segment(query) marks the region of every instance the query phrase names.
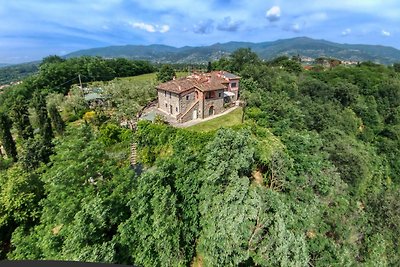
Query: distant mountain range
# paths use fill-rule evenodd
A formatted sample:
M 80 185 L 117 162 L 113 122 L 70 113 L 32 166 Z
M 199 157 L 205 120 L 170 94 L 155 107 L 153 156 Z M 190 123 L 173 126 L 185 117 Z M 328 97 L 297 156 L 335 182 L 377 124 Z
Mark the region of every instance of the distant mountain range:
M 269 42 L 256 43 L 246 42 L 238 42 L 218 43 L 208 46 L 193 47 L 187 46 L 179 48 L 163 45 L 135 45 L 113 46 L 76 51 L 65 56 L 66 58 L 86 55 L 91 56 L 99 56 L 109 58 L 113 58 L 122 57 L 132 59 L 148 60 L 153 62 L 168 63 L 204 63 L 208 61 L 212 61 L 228 55 L 239 48 L 250 48 L 262 58 L 268 60 L 283 55 L 291 56 L 296 55 L 313 58 L 324 57 L 330 57 L 342 60 L 359 61 L 371 61 L 382 64 L 391 64 L 395 62 L 400 62 L 400 50 L 390 47 L 378 45 L 346 44 L 342 44 L 331 42 L 324 40 L 317 40 L 305 37 L 297 37 L 299 38 L 286 39 Z

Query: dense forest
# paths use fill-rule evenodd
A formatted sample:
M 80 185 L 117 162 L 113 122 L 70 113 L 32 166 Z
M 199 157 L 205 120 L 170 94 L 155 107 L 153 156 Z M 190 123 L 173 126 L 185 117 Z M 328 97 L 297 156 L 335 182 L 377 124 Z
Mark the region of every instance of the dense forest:
M 213 62 L 208 68 L 228 70 L 241 76 L 241 99 L 244 103 L 244 123 L 233 127 L 198 133 L 172 127 L 160 120 L 139 122 L 135 131 L 120 126 L 120 118 L 131 116 L 155 96 L 153 84 L 117 87 L 112 83 L 114 78 L 153 72 L 155 68 L 148 63 L 121 59 L 109 60 L 87 57 L 64 60 L 53 56 L 44 59 L 37 74 L 10 88 L 0 95 L 0 140 L 5 152 L 0 161 L 0 259 L 48 259 L 119 263 L 143 266 L 400 266 L 400 188 L 400 74 L 396 68 L 366 62 L 353 66 L 318 67 L 306 72 L 296 60 L 283 57 L 265 62 L 249 49 L 239 49 L 229 57 Z M 101 109 L 90 110 L 76 86 L 78 74 L 83 82 L 104 81 L 105 90 L 111 97 L 111 113 Z M 137 144 L 137 155 L 140 168 L 131 168 L 129 158 L 131 143 Z

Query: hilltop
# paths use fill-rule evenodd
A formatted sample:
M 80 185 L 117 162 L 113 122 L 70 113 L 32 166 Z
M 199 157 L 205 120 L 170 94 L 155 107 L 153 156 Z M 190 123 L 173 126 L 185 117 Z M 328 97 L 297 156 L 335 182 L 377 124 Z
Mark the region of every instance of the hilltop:
M 121 57 L 133 59 L 149 60 L 153 62 L 168 63 L 203 63 L 221 58 L 228 55 L 237 49 L 243 47 L 252 49 L 261 58 L 267 60 L 283 55 L 291 56 L 296 55 L 313 58 L 324 57 L 331 57 L 343 60 L 360 61 L 371 61 L 382 64 L 391 64 L 400 61 L 400 50 L 391 47 L 378 45 L 350 44 L 343 44 L 322 40 L 318 40 L 306 37 L 297 37 L 297 38 L 277 40 L 270 42 L 253 43 L 249 42 L 238 42 L 218 43 L 208 46 L 199 46 L 197 47 L 187 46 L 179 48 L 165 45 L 136 45 L 114 46 L 81 50 L 66 55 L 67 58 L 86 55 L 91 56 L 99 56 L 109 58 L 114 58 Z

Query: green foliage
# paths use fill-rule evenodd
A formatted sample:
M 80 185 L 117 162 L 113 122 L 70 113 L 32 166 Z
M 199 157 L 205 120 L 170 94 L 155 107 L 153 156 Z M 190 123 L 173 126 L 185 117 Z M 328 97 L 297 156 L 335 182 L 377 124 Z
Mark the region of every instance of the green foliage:
M 209 61 L 207 65 L 207 72 L 211 72 L 213 70 L 212 65 L 213 64 Z
M 26 140 L 30 138 L 33 138 L 33 129 L 29 119 L 29 115 L 28 106 L 23 99 L 17 99 L 13 105 L 12 108 L 11 113 L 12 119 L 14 123 L 16 128 L 17 128 L 18 136 L 23 139 Z
M 11 235 L 16 228 L 19 227 L 23 228 L 32 226 L 39 219 L 41 212 L 41 207 L 39 203 L 44 194 L 43 186 L 37 173 L 27 173 L 19 164 L 15 164 L 6 171 L 0 171 L 0 247 L 0 258 L 4 259 L 7 252 L 11 249 L 10 244 Z
M 39 129 L 39 133 L 44 140 L 44 141 L 51 142 L 51 139 L 54 137 L 50 119 L 48 115 L 48 113 L 44 96 L 40 93 L 36 92 L 33 97 L 31 101 L 31 105 L 32 105 L 36 113 L 37 117 L 37 122 Z
M 396 72 L 400 72 L 400 63 L 395 63 L 394 62 L 393 67 Z
M 28 62 L 30 63 L 25 63 L 13 65 L 9 66 L 1 67 L 0 76 L 0 85 L 7 84 L 14 82 L 20 81 L 25 78 L 31 75 L 36 73 L 38 70 L 38 63 L 36 62 Z
M 123 129 L 117 125 L 111 123 L 107 123 L 102 125 L 99 130 L 99 135 L 98 139 L 106 145 L 108 146 L 121 142 L 123 139 L 124 133 L 130 130 Z
M 236 50 L 230 55 L 231 61 L 231 70 L 235 72 L 239 72 L 243 69 L 246 64 L 253 65 L 258 63 L 259 59 L 256 53 L 252 52 L 250 48 L 240 48 Z
M 83 96 L 82 91 L 81 89 L 77 87 L 72 87 L 68 95 L 64 97 L 64 101 L 60 104 L 62 112 L 63 117 L 68 121 L 73 121 L 82 118 L 82 117 L 88 109 L 88 106 Z
M 163 65 L 160 69 L 157 74 L 157 80 L 161 82 L 166 82 L 172 80 L 176 75 L 174 68 L 170 65 Z
M 17 154 L 16 145 L 11 133 L 12 122 L 6 113 L 0 112 L 0 138 L 2 145 L 4 148 L 6 152 L 7 156 L 15 161 L 17 160 Z
M 65 129 L 65 124 L 61 117 L 61 116 L 57 108 L 54 104 L 53 104 L 49 106 L 49 116 L 53 126 L 55 130 L 59 135 L 63 134 L 63 133 Z
M 40 137 L 31 138 L 26 140 L 22 143 L 22 151 L 19 156 L 19 161 L 25 169 L 31 171 L 39 167 L 41 163 L 47 163 L 51 154 L 53 153 L 53 145 L 47 141 Z
M 17 248 L 8 256 L 13 259 L 35 258 L 48 259 L 56 259 L 102 262 L 114 262 L 117 255 L 122 258 L 115 250 L 117 245 L 113 239 L 118 224 L 127 218 L 126 202 L 124 198 L 132 186 L 132 172 L 122 167 L 115 169 L 116 162 L 106 154 L 103 144 L 97 141 L 89 126 L 83 126 L 77 129 L 68 127 L 64 138 L 58 139 L 55 148 L 55 153 L 51 158 L 51 166 L 40 177 L 44 184 L 46 197 L 42 202 L 41 207 L 43 207 L 39 224 L 29 229 L 20 228 L 13 234 L 12 244 Z
M 32 221 L 37 220 L 40 214 L 40 208 L 38 203 L 42 196 L 43 195 L 42 184 L 38 178 L 38 175 L 34 173 L 26 173 L 19 165 L 15 165 L 11 168 L 9 168 L 7 172 L 3 174 L 1 179 L 0 196 L 1 207 L 0 210 L 0 230 L 6 226 L 21 225 L 29 225 Z
M 54 55 L 50 55 L 42 59 L 42 62 L 40 63 L 40 67 L 44 66 L 46 64 L 55 64 L 60 63 L 65 61 L 66 60 L 60 57 L 61 56 Z
M 69 64 L 81 63 L 86 68 L 74 70 L 87 80 L 105 78 L 106 74 L 130 73 L 132 62 L 125 60 L 104 60 L 99 58 L 61 59 L 49 57 L 41 66 L 41 74 L 0 95 L 2 110 L 13 110 L 14 129 L 8 120 L 1 120 L 7 127 L 10 139 L 14 133 L 23 138 L 17 138 L 18 164 L 7 158 L 0 161 L 0 257 L 11 259 L 53 259 L 118 263 L 141 266 L 188 266 L 200 263 L 204 266 L 398 266 L 400 261 L 399 240 L 399 219 L 400 95 L 400 78 L 394 69 L 367 62 L 354 67 L 338 66 L 320 71 L 299 71 L 298 58 L 281 57 L 269 62 L 260 62 L 248 48 L 234 52 L 233 56 L 212 63 L 212 68 L 241 72 L 241 95 L 246 102 L 244 122 L 227 129 L 219 128 L 230 123 L 227 116 L 204 125 L 199 124 L 198 132 L 172 127 L 160 122 L 139 121 L 135 132 L 120 127 L 117 121 L 132 119 L 142 107 L 155 97 L 155 74 L 97 83 L 110 97 L 110 115 L 100 110 L 89 112 L 79 88 L 73 89 L 69 96 L 54 93 L 47 96 L 48 115 L 44 98 L 35 87 L 41 82 L 47 92 L 62 91 L 49 86 L 63 82 L 56 77 L 67 75 Z M 46 131 L 50 117 L 56 130 L 56 120 L 53 116 L 59 109 L 63 118 L 69 121 L 84 117 L 86 123 L 79 121 L 68 124 L 64 133 L 52 139 Z M 129 159 L 132 142 L 136 143 L 137 165 L 131 169 Z M 30 102 L 35 112 L 30 113 L 22 99 L 30 100 L 33 91 L 37 91 Z M 29 128 L 30 121 L 38 131 L 31 137 Z M 106 122 L 95 117 L 100 114 L 113 119 Z M 323 64 L 338 64 L 335 60 L 323 59 Z
M 110 101 L 115 111 L 112 115 L 112 117 L 118 120 L 123 120 L 135 118 L 137 114 L 148 102 L 153 100 L 156 96 L 156 92 L 155 87 L 156 83 L 154 75 L 143 75 L 130 78 L 118 79 L 112 81 L 106 84 L 99 84 L 104 90 L 105 94 L 110 96 Z

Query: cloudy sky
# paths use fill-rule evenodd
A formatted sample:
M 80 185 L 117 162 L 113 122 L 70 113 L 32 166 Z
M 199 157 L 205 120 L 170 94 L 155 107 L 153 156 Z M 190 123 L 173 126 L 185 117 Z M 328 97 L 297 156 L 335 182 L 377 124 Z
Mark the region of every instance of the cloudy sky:
M 233 0 L 61 0 L 0 0 L 0 63 L 15 63 L 36 60 L 51 54 L 63 55 L 76 50 L 113 45 L 140 44 L 164 44 L 179 47 L 187 45 L 208 45 L 219 42 L 242 41 L 261 42 L 303 36 L 343 43 L 355 43 L 389 45 L 400 49 L 400 1 L 395 0 Z

